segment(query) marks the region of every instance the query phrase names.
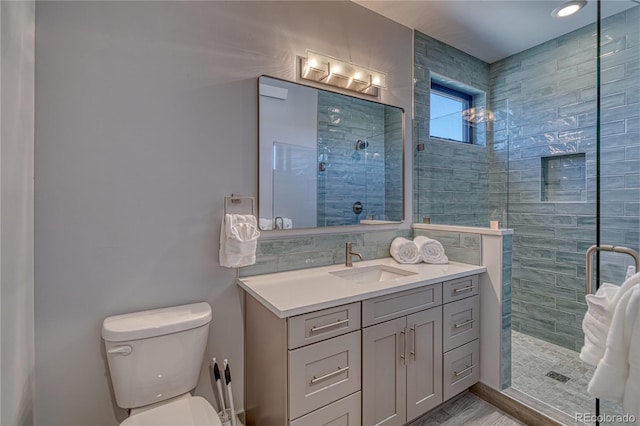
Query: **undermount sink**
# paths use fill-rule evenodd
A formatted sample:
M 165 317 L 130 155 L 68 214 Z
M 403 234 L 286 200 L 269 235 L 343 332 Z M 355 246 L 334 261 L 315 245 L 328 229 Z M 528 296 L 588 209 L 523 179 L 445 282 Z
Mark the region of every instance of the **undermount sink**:
M 330 273 L 343 279 L 359 283 L 363 283 L 380 282 L 394 279 L 406 276 L 414 275 L 417 273 L 394 267 L 385 265 L 371 265 L 373 266 L 357 267 L 331 272 Z

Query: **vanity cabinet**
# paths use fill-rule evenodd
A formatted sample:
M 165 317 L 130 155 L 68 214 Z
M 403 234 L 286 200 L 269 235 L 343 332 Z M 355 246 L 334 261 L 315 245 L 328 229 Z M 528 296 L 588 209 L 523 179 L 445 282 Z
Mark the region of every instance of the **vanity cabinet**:
M 319 426 L 328 425 L 361 426 L 361 319 L 360 302 L 326 309 L 288 318 L 278 318 L 261 303 L 252 297 L 245 297 L 245 400 L 247 425 L 273 426 Z
M 377 312 L 379 317 L 400 317 L 381 323 L 363 328 L 362 352 L 363 384 L 363 425 L 384 425 L 389 426 L 402 425 L 428 411 L 442 402 L 442 314 L 441 301 L 441 283 L 421 288 L 363 301 L 363 325 L 376 321 L 365 319 L 365 311 Z M 423 309 L 430 306 L 437 306 L 429 309 Z M 419 310 L 408 315 L 403 314 Z
M 245 408 L 247 425 L 274 426 L 342 426 L 405 425 L 477 382 L 479 378 L 479 314 L 478 275 L 431 284 L 286 318 L 279 318 L 261 301 L 245 293 Z

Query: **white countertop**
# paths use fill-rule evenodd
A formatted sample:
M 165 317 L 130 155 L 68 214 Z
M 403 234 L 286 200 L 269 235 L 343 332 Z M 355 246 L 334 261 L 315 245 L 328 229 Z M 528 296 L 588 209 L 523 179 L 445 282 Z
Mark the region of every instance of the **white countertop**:
M 382 259 L 354 262 L 353 268 L 347 268 L 342 264 L 239 278 L 236 283 L 280 318 L 284 318 L 345 304 L 422 286 L 481 273 L 486 271 L 486 267 L 455 262 L 442 265 L 426 264 L 399 264 L 391 257 Z M 341 278 L 330 273 L 346 269 L 354 270 L 364 267 L 379 264 L 386 265 L 416 273 L 411 275 L 374 283 L 358 283 Z

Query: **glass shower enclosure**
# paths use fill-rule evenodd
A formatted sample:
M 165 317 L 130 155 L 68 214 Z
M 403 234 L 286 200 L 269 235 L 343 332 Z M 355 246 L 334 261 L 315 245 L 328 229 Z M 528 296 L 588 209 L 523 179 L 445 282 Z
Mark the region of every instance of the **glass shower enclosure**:
M 591 13 L 593 23 L 488 65 L 460 55 L 454 48 L 416 32 L 414 139 L 414 222 L 429 216 L 431 223 L 488 227 L 490 220 L 499 220 L 504 228 L 513 228 L 512 305 L 512 356 L 510 393 L 564 423 L 574 424 L 577 419 L 588 424 L 615 424 L 624 411 L 619 403 L 597 400 L 586 391 L 594 369 L 577 357 L 583 345 L 582 321 L 586 312 L 586 253 L 593 245 L 593 293 L 603 282 L 621 285 L 630 268 L 636 268 L 633 256 L 607 249 L 619 246 L 637 252 L 640 248 L 640 4 L 626 1 L 589 3 L 581 13 Z M 486 95 L 484 120 L 474 126 L 483 136 L 470 145 L 430 136 L 428 92 L 432 75 L 446 75 L 463 85 L 471 85 Z M 465 74 L 459 74 L 439 64 L 436 51 L 465 62 Z

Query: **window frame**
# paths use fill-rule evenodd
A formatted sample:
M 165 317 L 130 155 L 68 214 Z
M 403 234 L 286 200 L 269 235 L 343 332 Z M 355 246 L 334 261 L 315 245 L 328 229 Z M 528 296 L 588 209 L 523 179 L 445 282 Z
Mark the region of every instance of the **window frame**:
M 463 103 L 463 111 L 473 107 L 474 95 L 438 82 L 431 78 L 429 96 L 434 93 L 440 96 L 449 98 Z M 461 114 L 460 119 L 462 123 L 463 140 L 451 139 L 432 135 L 431 132 L 432 110 L 430 101 L 429 128 L 429 137 L 432 139 L 437 139 L 447 141 L 451 141 L 469 144 L 474 144 L 474 129 L 471 122 L 464 119 Z

